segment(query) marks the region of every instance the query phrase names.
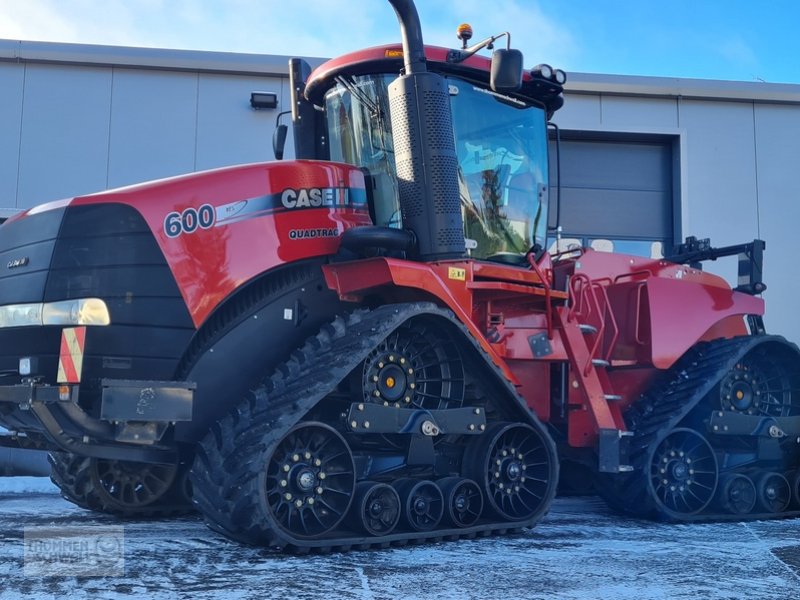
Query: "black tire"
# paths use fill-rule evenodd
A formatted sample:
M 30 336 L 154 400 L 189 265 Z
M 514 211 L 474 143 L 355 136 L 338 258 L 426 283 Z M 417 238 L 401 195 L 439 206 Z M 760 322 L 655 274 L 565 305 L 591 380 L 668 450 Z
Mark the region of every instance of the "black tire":
M 84 509 L 113 515 L 124 518 L 143 518 L 173 516 L 192 512 L 191 489 L 188 479 L 188 464 L 172 465 L 159 465 L 92 458 L 61 452 L 54 452 L 49 455 L 51 467 L 51 480 L 60 489 L 62 497 Z

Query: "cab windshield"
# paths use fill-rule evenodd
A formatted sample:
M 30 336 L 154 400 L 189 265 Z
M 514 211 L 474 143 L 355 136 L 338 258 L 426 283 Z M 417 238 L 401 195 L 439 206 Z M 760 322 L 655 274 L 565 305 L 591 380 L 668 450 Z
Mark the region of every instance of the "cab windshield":
M 544 246 L 547 221 L 547 158 L 546 117 L 543 109 L 492 93 L 463 80 L 448 78 L 459 172 L 459 186 L 467 247 L 474 258 L 489 258 L 507 253 L 524 254 L 536 243 Z M 393 75 L 342 77 L 326 96 L 326 108 L 331 159 L 367 168 L 371 175 L 374 201 L 374 219 L 378 226 L 402 227 L 396 180 L 387 91 Z

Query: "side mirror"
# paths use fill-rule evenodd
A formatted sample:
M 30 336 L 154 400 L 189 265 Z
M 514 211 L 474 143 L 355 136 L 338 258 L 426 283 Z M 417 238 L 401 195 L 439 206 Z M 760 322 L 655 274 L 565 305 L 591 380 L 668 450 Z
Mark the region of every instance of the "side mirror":
M 273 134 L 272 142 L 274 155 L 276 160 L 282 160 L 284 155 L 284 151 L 288 130 L 288 126 L 284 124 L 278 124 Z
M 521 51 L 514 49 L 498 49 L 493 51 L 491 60 L 490 85 L 492 90 L 498 92 L 510 92 L 519 90 L 522 84 L 523 58 Z

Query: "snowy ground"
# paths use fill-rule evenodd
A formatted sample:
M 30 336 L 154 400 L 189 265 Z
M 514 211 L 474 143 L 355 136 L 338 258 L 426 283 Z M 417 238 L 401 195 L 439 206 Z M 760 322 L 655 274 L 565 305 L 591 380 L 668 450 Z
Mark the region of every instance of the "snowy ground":
M 460 599 L 464 598 L 621 599 L 763 599 L 800 597 L 800 520 L 692 525 L 668 525 L 625 519 L 612 514 L 595 498 L 557 499 L 549 516 L 538 527 L 518 537 L 475 540 L 379 551 L 304 557 L 282 556 L 232 544 L 208 530 L 198 518 L 157 521 L 137 521 L 124 523 L 124 577 L 32 577 L 24 575 L 23 528 L 79 526 L 85 530 L 119 524 L 116 520 L 87 512 L 63 501 L 49 483 L 39 478 L 0 478 L 0 598 L 205 598 L 341 598 L 345 599 L 412 598 Z

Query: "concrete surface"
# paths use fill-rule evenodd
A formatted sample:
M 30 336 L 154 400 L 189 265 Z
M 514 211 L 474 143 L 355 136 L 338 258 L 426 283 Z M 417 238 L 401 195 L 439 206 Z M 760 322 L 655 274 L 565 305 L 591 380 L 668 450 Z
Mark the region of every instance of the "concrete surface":
M 24 529 L 78 527 L 88 532 L 120 523 L 113 518 L 90 513 L 63 501 L 45 480 L 34 478 L 6 478 L 0 482 L 0 598 L 206 598 L 341 598 L 345 599 L 414 598 L 648 599 L 747 599 L 800 598 L 800 520 L 690 525 L 672 525 L 632 520 L 610 513 L 598 498 L 557 498 L 550 515 L 536 528 L 520 536 L 324 556 L 282 556 L 233 544 L 209 531 L 198 518 L 152 521 L 131 521 L 124 523 L 124 577 L 26 577 L 23 540 Z

